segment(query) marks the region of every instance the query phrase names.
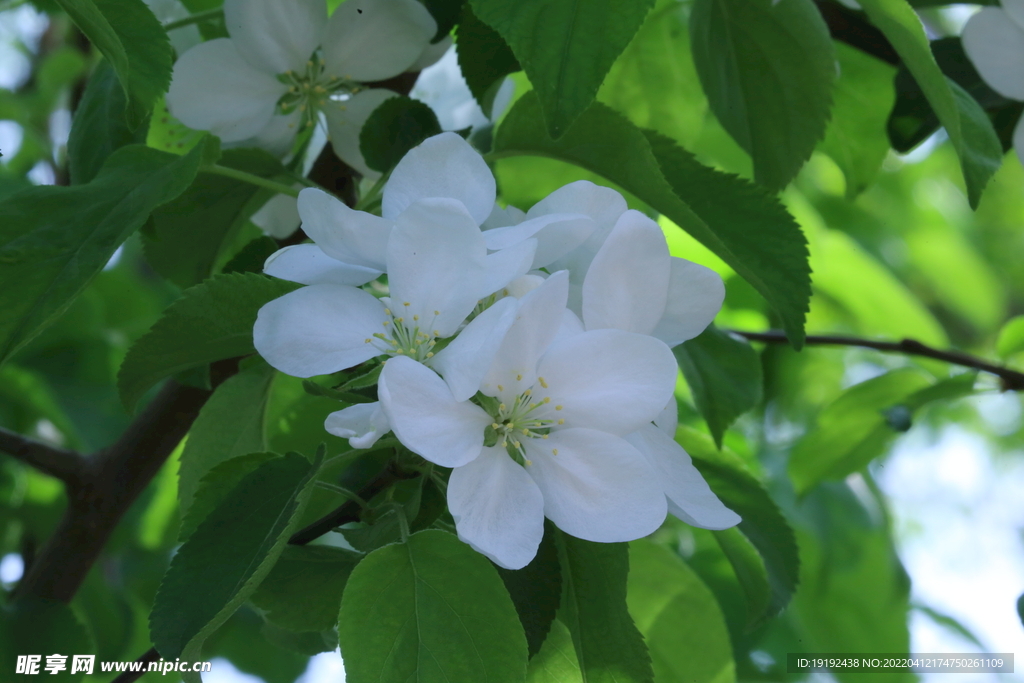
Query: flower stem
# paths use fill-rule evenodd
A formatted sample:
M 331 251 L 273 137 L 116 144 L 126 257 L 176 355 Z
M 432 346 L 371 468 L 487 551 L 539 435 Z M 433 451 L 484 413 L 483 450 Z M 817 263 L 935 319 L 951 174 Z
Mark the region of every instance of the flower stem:
M 198 23 L 210 19 L 214 19 L 223 16 L 223 9 L 213 9 L 193 14 L 187 17 L 169 22 L 163 25 L 164 31 L 169 31 L 186 26 Z
M 300 191 L 290 186 L 276 182 L 250 173 L 235 169 L 214 164 L 200 168 L 201 172 L 224 176 L 245 182 L 274 191 L 278 193 L 297 198 Z

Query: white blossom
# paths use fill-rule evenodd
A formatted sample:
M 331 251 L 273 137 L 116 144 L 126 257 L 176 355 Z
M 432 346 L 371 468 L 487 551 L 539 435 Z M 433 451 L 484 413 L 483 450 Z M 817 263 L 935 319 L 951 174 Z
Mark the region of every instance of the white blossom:
M 597 330 L 556 341 L 568 291 L 568 275 L 560 271 L 518 301 L 516 315 L 479 387 L 477 402 L 457 399 L 448 384 L 428 367 L 405 358 L 388 360 L 379 382 L 380 401 L 395 434 L 404 445 L 431 462 L 454 469 L 448 487 L 448 501 L 460 538 L 503 567 L 520 568 L 533 559 L 542 536 L 544 516 L 575 537 L 601 542 L 628 541 L 652 533 L 663 521 L 668 507 L 656 472 L 640 452 L 623 438 L 656 418 L 673 392 L 676 364 L 667 346 L 652 337 L 615 330 Z
M 359 129 L 375 108 L 396 93 L 384 89 L 364 87 L 364 83 L 384 80 L 402 73 L 424 54 L 438 26 L 429 13 L 417 0 L 357 0 L 344 3 L 328 18 L 325 0 L 224 0 L 225 20 L 230 37 L 208 41 L 185 52 L 175 65 L 167 102 L 171 112 L 188 126 L 216 134 L 226 143 L 248 142 L 282 155 L 289 150 L 299 128 L 314 126 L 320 111 L 325 115 L 332 143 L 339 157 L 364 174 L 372 174 L 359 152 Z

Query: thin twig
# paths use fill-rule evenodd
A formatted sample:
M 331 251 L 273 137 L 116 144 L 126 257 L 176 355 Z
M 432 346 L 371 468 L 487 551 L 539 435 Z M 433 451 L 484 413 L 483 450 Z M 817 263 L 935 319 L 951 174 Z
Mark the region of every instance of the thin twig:
M 292 535 L 288 542 L 292 545 L 305 545 L 342 524 L 350 522 L 359 521 L 362 507 L 356 499 L 349 499 L 339 507 Z M 409 475 L 400 472 L 393 463 L 389 463 L 376 477 L 358 491 L 358 497 L 367 502 L 396 482 L 409 477 Z
M 126 671 L 113 680 L 111 683 L 133 683 L 144 675 L 148 670 L 147 666 L 142 666 L 136 671 Z M 151 662 L 157 661 L 160 657 L 159 653 L 155 648 L 151 648 L 134 661 L 145 665 Z
M 873 349 L 878 351 L 925 357 L 983 371 L 998 376 L 1001 380 L 1005 390 L 1024 391 L 1024 374 L 1001 365 L 997 365 L 958 351 L 943 350 L 928 346 L 914 339 L 906 339 L 896 342 L 890 342 L 840 335 L 808 335 L 805 339 L 805 345 L 821 345 L 854 346 Z M 752 341 L 771 343 L 790 343 L 784 333 L 780 331 L 754 332 L 731 330 L 731 332 Z
M 0 452 L 4 452 L 44 473 L 63 481 L 70 487 L 78 485 L 88 461 L 79 453 L 41 442 L 0 427 Z

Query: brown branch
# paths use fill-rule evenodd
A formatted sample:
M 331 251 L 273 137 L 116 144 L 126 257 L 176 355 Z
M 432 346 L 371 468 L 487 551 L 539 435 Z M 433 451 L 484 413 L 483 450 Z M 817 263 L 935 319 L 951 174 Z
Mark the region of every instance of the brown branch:
M 902 62 L 896 50 L 880 30 L 869 22 L 864 13 L 844 6 L 833 0 L 814 0 L 834 39 L 847 44 L 892 65 L 898 65 Z
M 177 384 L 172 379 L 136 418 L 116 443 L 87 460 L 89 466 L 84 468 L 78 486 L 68 491 L 68 505 L 56 529 L 44 545 L 18 585 L 16 592 L 67 603 L 71 600 L 123 515 L 146 487 L 185 435 L 212 391 Z M 211 368 L 211 383 L 215 386 L 237 371 L 237 359 L 215 362 Z
M 925 357 L 983 371 L 997 376 L 1001 379 L 1004 390 L 1024 391 L 1024 374 L 1001 365 L 996 365 L 962 352 L 937 349 L 912 339 L 906 339 L 896 342 L 888 342 L 841 335 L 808 335 L 805 340 L 805 345 L 823 345 L 854 346 L 873 349 L 878 351 Z M 753 332 L 731 330 L 731 332 L 752 341 L 771 343 L 790 343 L 782 331 Z
M 4 452 L 44 473 L 61 480 L 69 487 L 77 486 L 88 461 L 79 453 L 41 442 L 0 427 L 0 452 Z
M 354 499 L 350 499 L 334 510 L 295 533 L 287 542 L 292 545 L 305 545 L 344 523 L 359 521 L 361 508 L 360 504 Z M 360 499 L 368 501 L 398 481 L 410 476 L 400 471 L 392 461 L 372 480 L 357 492 Z
M 144 666 L 137 671 L 126 671 L 114 679 L 111 683 L 133 683 L 148 672 L 148 668 Z M 144 664 L 147 664 L 158 660 L 161 657 L 155 647 L 150 649 L 134 661 Z

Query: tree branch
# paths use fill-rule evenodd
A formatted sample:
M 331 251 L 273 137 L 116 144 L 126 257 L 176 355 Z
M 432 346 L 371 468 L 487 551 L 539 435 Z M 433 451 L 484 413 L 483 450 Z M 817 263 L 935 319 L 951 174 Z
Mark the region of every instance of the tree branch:
M 878 351 L 925 357 L 979 370 L 998 376 L 1001 380 L 1004 390 L 1024 391 L 1024 374 L 1006 367 L 993 364 L 962 352 L 936 349 L 913 339 L 906 339 L 896 342 L 888 342 L 841 335 L 808 335 L 805 340 L 805 345 L 821 345 L 854 346 L 873 349 Z M 782 331 L 753 332 L 729 330 L 751 341 L 770 343 L 790 343 Z
M 4 452 L 44 473 L 61 480 L 70 488 L 77 486 L 84 470 L 87 466 L 87 460 L 79 453 L 41 442 L 0 427 L 0 452 Z
M 147 667 L 143 667 L 136 671 L 126 671 L 114 679 L 111 683 L 133 683 L 147 673 Z M 154 646 L 134 661 L 145 664 L 156 661 L 161 658 L 158 652 Z
M 171 379 L 133 421 L 116 443 L 87 460 L 78 486 L 68 491 L 68 505 L 56 529 L 41 549 L 17 587 L 16 592 L 67 603 L 71 600 L 123 515 L 146 487 L 185 435 L 212 392 L 179 384 Z M 211 364 L 211 383 L 214 387 L 237 371 L 237 358 Z
M 847 44 L 892 65 L 899 65 L 902 61 L 895 49 L 881 31 L 867 20 L 864 13 L 844 6 L 832 0 L 814 0 L 834 39 Z
M 288 542 L 292 545 L 305 545 L 340 525 L 360 520 L 361 504 L 356 499 L 350 499 L 331 512 L 292 535 Z M 357 495 L 363 500 L 369 500 L 398 481 L 405 479 L 409 476 L 399 471 L 393 460 L 372 480 L 358 491 Z

